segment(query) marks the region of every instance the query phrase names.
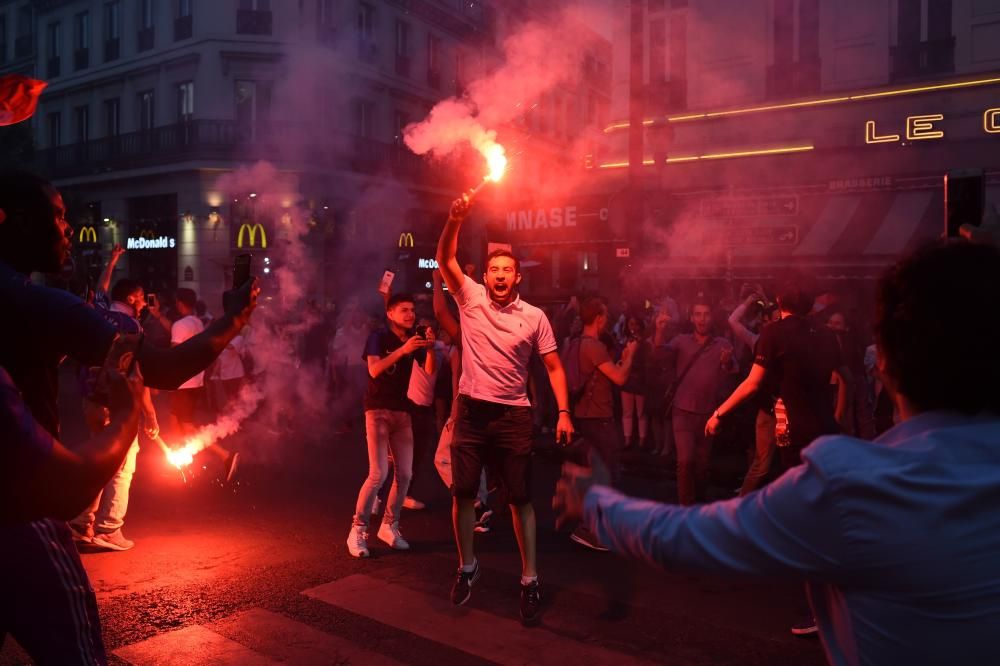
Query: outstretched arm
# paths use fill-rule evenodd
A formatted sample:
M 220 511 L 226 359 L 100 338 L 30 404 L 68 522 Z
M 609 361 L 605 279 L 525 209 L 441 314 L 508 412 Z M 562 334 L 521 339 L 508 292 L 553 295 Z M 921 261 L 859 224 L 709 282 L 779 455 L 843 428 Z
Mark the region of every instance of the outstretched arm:
M 442 278 L 440 270 L 436 269 L 432 272 L 433 298 L 433 310 L 435 318 L 450 337 L 453 343 L 458 343 L 461 339 L 461 332 L 459 323 L 454 316 L 448 307 L 447 302 L 442 286 Z
M 224 296 L 225 314 L 211 323 L 203 332 L 178 345 L 165 350 L 146 345 L 141 348 L 138 355 L 147 385 L 157 388 L 173 390 L 199 372 L 207 368 L 211 363 L 240 332 L 247 323 L 255 307 L 259 290 L 256 280 L 250 280 L 240 288 L 227 292 Z
M 120 244 L 115 244 L 112 250 L 111 255 L 100 277 L 98 285 L 98 291 L 109 292 L 112 274 L 117 263 L 125 251 Z
M 468 195 L 463 194 L 461 198 L 454 201 L 449 212 L 449 216 L 438 242 L 436 257 L 444 281 L 450 291 L 454 294 L 460 289 L 464 280 L 464 276 L 456 259 L 458 235 L 462 224 L 468 214 L 471 204 Z

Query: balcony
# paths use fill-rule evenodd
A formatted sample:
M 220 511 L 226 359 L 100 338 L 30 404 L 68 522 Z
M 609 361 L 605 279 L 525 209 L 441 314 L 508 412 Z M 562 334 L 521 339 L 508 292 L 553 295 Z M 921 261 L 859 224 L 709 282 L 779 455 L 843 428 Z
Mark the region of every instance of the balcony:
M 120 39 L 116 37 L 117 38 L 110 38 L 105 40 L 104 45 L 104 62 L 109 62 L 118 59 L 120 56 Z
M 250 35 L 272 35 L 272 11 L 245 10 L 237 10 L 237 34 Z
M 15 38 L 14 47 L 14 58 L 20 58 L 29 57 L 33 54 L 34 44 L 34 37 L 31 33 L 27 35 L 20 35 Z
M 307 163 L 311 168 L 326 170 L 343 170 L 372 175 L 388 175 L 419 184 L 446 186 L 456 175 L 439 166 L 432 168 L 421 158 L 402 146 L 344 134 L 326 133 L 319 137 L 306 128 L 281 126 L 256 128 L 256 140 L 250 139 L 245 127 L 232 120 L 192 120 L 161 127 L 36 151 L 34 167 L 51 178 L 65 178 L 160 166 L 180 162 L 201 161 L 242 163 L 262 159 L 274 159 L 275 155 L 295 156 L 295 164 Z
M 154 47 L 155 39 L 155 28 L 151 25 L 150 27 L 139 29 L 137 36 L 137 50 L 141 52 L 149 50 Z
M 810 95 L 819 92 L 821 88 L 821 60 L 804 62 L 769 65 L 766 75 L 766 94 L 768 99 L 777 99 Z
M 891 76 L 893 81 L 913 79 L 929 76 L 954 73 L 955 68 L 954 63 L 955 37 L 946 38 L 911 44 L 900 45 L 890 48 L 890 53 L 892 64 L 892 72 Z
M 440 89 L 441 83 L 441 72 L 438 70 L 434 70 L 428 69 L 427 74 L 427 82 L 428 86 L 434 89 Z
M 78 71 L 89 67 L 89 48 L 82 48 L 74 50 L 74 71 Z
M 61 72 L 61 58 L 57 56 L 48 58 L 47 63 L 46 74 L 47 78 L 54 78 L 59 76 Z
M 358 45 L 359 59 L 365 62 L 373 64 L 377 61 L 378 52 L 377 45 L 372 41 L 363 37 L 359 40 Z
M 397 55 L 395 65 L 395 71 L 397 75 L 408 78 L 410 76 L 411 64 L 411 59 L 409 56 Z
M 188 15 L 175 18 L 174 25 L 174 42 L 191 38 L 193 34 L 193 15 Z

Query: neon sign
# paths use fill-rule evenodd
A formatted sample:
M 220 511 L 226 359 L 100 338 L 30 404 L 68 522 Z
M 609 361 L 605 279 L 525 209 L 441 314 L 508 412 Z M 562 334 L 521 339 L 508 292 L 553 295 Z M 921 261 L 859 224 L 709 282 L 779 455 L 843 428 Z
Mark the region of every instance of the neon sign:
M 936 128 L 935 123 L 944 120 L 945 116 L 940 113 L 930 114 L 907 116 L 905 122 L 905 136 L 907 141 L 938 139 L 945 137 L 944 131 Z M 868 120 L 865 124 L 865 140 L 866 144 L 891 143 L 899 142 L 902 137 L 898 134 L 878 134 L 875 120 Z M 995 134 L 1000 132 L 1000 108 L 991 108 L 984 111 L 983 116 L 983 129 L 985 133 Z

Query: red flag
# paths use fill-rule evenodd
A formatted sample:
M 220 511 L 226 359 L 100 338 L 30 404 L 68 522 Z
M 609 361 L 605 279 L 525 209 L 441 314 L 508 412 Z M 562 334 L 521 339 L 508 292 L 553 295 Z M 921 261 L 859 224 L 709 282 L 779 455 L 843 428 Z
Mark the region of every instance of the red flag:
M 47 83 L 43 81 L 16 74 L 0 76 L 0 126 L 16 124 L 30 118 L 35 112 L 39 97 Z

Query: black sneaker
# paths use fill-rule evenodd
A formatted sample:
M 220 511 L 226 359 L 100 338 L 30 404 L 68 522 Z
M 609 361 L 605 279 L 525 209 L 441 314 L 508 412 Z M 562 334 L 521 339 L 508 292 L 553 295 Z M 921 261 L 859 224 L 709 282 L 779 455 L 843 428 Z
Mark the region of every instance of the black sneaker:
M 818 632 L 818 628 L 815 619 L 811 617 L 809 617 L 793 625 L 790 630 L 793 635 L 802 636 L 809 636 Z
M 539 582 L 536 580 L 526 585 L 522 583 L 521 588 L 520 615 L 523 626 L 533 626 L 537 625 L 540 619 L 540 612 L 542 596 Z
M 451 593 L 451 600 L 454 605 L 462 605 L 467 602 L 471 595 L 471 589 L 480 576 L 481 571 L 477 560 L 475 563 L 475 568 L 470 572 L 465 572 L 459 567 Z
M 571 540 L 587 548 L 600 552 L 607 552 L 610 550 L 607 547 L 600 543 L 596 536 L 585 526 L 581 525 L 570 535 Z

